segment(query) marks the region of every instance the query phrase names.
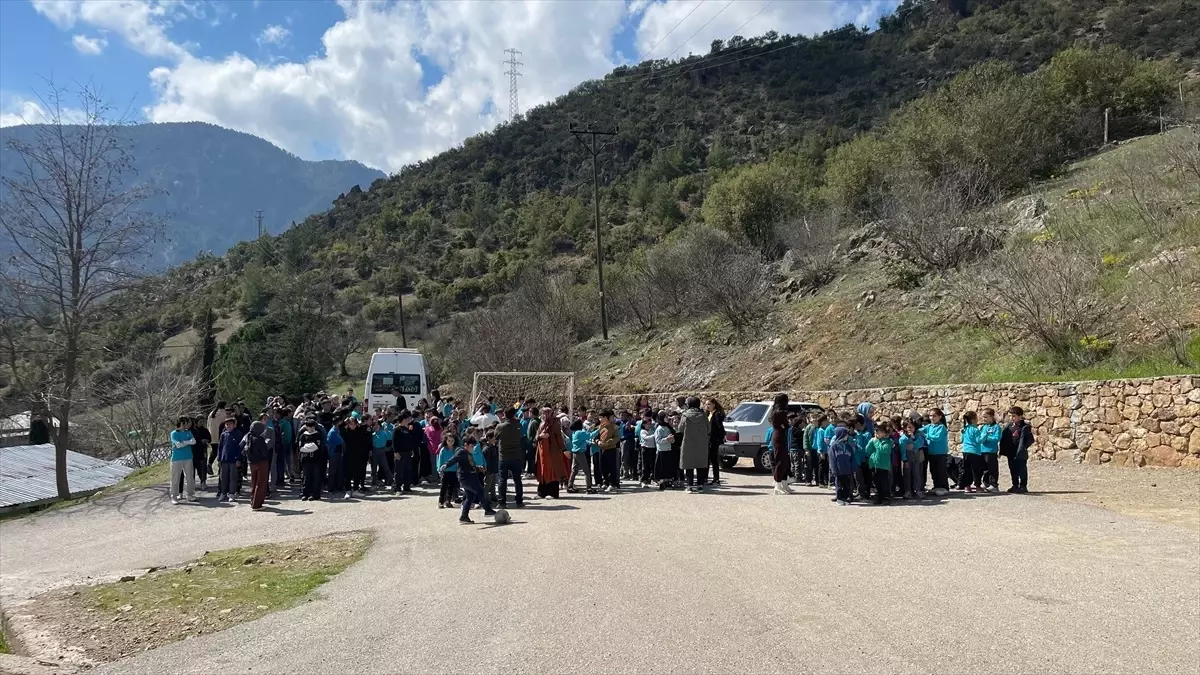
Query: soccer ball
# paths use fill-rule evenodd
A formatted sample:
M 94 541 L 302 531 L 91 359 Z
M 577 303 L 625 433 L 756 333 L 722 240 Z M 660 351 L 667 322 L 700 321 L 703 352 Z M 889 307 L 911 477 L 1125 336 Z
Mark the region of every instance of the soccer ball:
M 494 522 L 497 524 L 508 524 L 511 522 L 509 513 L 505 509 L 500 509 L 495 512 L 494 518 Z

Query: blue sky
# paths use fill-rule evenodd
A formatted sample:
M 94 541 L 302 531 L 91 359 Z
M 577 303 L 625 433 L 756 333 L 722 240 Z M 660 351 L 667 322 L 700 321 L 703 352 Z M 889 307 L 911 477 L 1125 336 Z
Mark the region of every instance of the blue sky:
M 812 34 L 851 23 L 874 26 L 879 16 L 893 9 L 899 0 L 457 0 L 407 2 L 344 0 L 0 0 L 0 125 L 36 121 L 45 114 L 36 97 L 48 76 L 60 84 L 89 81 L 102 90 L 106 99 L 138 121 L 206 121 L 255 134 L 307 159 L 351 158 L 388 171 L 432 155 L 505 120 L 508 110 L 508 84 L 501 61 L 508 46 L 522 50 L 521 109 L 554 99 L 587 78 L 599 77 L 619 64 L 705 52 L 711 40 L 775 32 Z

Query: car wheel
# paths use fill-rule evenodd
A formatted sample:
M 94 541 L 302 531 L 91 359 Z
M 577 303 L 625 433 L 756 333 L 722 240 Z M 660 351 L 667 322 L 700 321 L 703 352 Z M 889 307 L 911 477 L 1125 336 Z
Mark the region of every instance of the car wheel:
M 725 456 L 720 458 L 720 462 L 723 469 L 731 469 L 735 467 L 738 461 L 738 456 Z
M 754 465 L 757 470 L 769 473 L 772 471 L 772 466 L 771 453 L 769 449 L 763 448 L 756 456 L 754 460 Z

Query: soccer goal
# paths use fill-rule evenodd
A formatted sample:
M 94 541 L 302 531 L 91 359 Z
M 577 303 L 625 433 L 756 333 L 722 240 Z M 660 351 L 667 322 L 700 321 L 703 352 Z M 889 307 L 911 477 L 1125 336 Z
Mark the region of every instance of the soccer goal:
M 477 372 L 474 374 L 471 398 L 471 411 L 477 410 L 480 404 L 487 402 L 490 396 L 498 409 L 522 403 L 531 398 L 537 401 L 539 406 L 550 406 L 557 410 L 565 404 L 573 414 L 575 372 Z

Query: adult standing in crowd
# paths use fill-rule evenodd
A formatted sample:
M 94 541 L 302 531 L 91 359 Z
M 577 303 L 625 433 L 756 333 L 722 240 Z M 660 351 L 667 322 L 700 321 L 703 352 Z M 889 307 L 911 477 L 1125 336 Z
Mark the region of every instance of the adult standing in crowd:
M 209 475 L 216 475 L 214 464 L 218 457 L 220 437 L 225 428 L 224 421 L 231 416 L 232 410 L 228 409 L 225 401 L 218 401 L 207 417 L 206 425 L 212 439 L 207 462 Z
M 787 394 L 781 393 L 775 396 L 771 419 L 772 436 L 771 441 L 772 469 L 773 479 L 775 483 L 775 494 L 792 494 L 787 482 L 790 471 L 790 460 L 787 441 L 788 437 L 788 406 L 789 400 Z
M 560 483 L 568 476 L 564 461 L 565 443 L 559 420 L 550 407 L 543 407 L 542 412 L 542 419 L 537 435 L 537 466 L 538 496 L 559 498 Z
M 514 410 L 507 407 L 503 412 L 504 420 L 495 428 L 495 435 L 499 448 L 500 467 L 499 474 L 499 503 L 502 507 L 507 505 L 507 486 L 510 478 L 513 482 L 515 493 L 515 506 L 524 507 L 523 495 L 522 474 L 525 463 L 524 438 Z
M 724 424 L 725 414 L 723 408 L 718 400 L 714 398 L 709 398 L 705 407 L 710 425 L 709 434 L 708 461 L 711 468 L 711 480 L 710 485 L 718 485 L 720 481 L 720 446 L 725 438 L 725 431 Z
M 213 438 L 207 425 L 207 420 L 198 417 L 193 419 L 191 430 L 196 443 L 192 446 L 193 468 L 201 489 L 207 489 L 208 466 L 207 459 L 209 446 L 212 442 Z
M 344 455 L 345 467 L 347 472 L 348 488 L 344 498 L 349 499 L 356 491 L 360 496 L 365 495 L 366 488 L 365 481 L 366 466 L 372 450 L 373 440 L 371 433 L 354 416 L 346 416 L 341 434 L 345 445 Z
M 710 421 L 700 408 L 701 402 L 699 398 L 692 396 L 685 401 L 685 408 L 680 418 L 679 431 L 682 435 L 680 459 L 680 468 L 684 471 L 688 492 L 700 492 L 707 481 L 707 470 L 709 463 Z

